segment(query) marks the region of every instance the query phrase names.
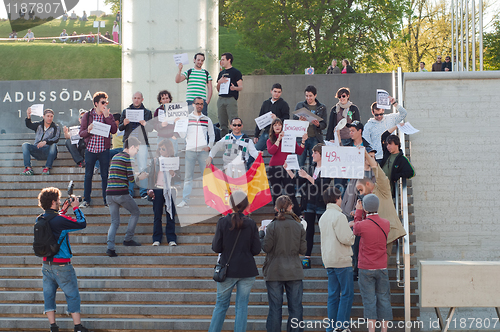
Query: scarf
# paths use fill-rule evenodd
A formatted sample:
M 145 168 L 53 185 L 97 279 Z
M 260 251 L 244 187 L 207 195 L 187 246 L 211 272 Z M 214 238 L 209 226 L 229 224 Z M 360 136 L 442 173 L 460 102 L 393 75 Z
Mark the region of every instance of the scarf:
M 171 183 L 171 176 L 169 171 L 163 171 L 163 178 L 164 182 L 163 193 L 165 200 L 165 211 L 169 214 L 172 219 L 174 219 L 174 217 L 172 211 L 172 206 Z
M 343 118 L 347 118 L 348 113 L 349 109 L 352 104 L 351 100 L 344 104 L 341 104 L 340 101 L 336 104 L 336 112 L 339 113 L 341 108 L 343 109 L 342 116 Z M 352 121 L 352 117 L 351 115 L 351 119 Z

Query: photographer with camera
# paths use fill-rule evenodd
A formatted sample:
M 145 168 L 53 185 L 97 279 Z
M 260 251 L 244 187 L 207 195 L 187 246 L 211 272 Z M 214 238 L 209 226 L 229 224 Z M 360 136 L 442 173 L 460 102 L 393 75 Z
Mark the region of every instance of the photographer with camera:
M 56 323 L 55 319 L 56 303 L 56 293 L 58 286 L 64 292 L 67 303 L 67 311 L 71 314 L 74 324 L 74 332 L 86 332 L 89 330 L 81 325 L 80 310 L 80 296 L 75 272 L 71 262 L 72 253 L 69 241 L 69 232 L 80 230 L 86 228 L 86 220 L 84 214 L 79 208 L 79 200 L 73 196 L 65 200 L 61 207 L 61 191 L 53 186 L 42 190 L 38 196 L 39 205 L 45 212 L 38 217 L 35 226 L 35 236 L 34 247 L 36 256 L 44 256 L 42 268 L 43 280 L 44 311 L 47 315 L 50 325 L 51 332 L 58 332 L 59 328 Z M 46 254 L 40 253 L 39 237 L 43 222 L 47 222 L 49 225 L 54 238 L 59 246 L 54 247 L 58 249 L 56 253 L 47 257 Z M 72 207 L 77 219 L 65 215 L 70 205 Z M 36 225 L 40 225 L 38 229 Z

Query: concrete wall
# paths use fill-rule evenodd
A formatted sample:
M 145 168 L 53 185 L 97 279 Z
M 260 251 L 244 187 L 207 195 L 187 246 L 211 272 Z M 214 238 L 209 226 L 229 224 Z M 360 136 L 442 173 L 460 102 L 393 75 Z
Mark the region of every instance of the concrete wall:
M 496 169 L 500 159 L 498 132 L 500 125 L 500 72 L 463 72 L 461 73 L 417 73 L 405 74 L 404 92 L 405 100 L 404 105 L 408 112 L 407 120 L 421 132 L 411 135 L 411 160 L 417 174 L 413 179 L 413 193 L 417 250 L 416 255 L 419 260 L 451 260 L 496 261 L 500 260 L 499 242 L 500 224 L 500 179 L 497 175 Z M 461 309 L 455 318 L 496 318 L 493 308 L 474 309 Z M 436 318 L 432 309 L 421 309 L 421 319 L 425 321 Z M 449 282 L 453 283 L 453 276 L 449 275 Z M 490 291 L 498 292 L 498 288 Z
M 359 109 L 361 113 L 361 119 L 364 124 L 371 117 L 370 106 L 375 100 L 376 96 L 376 89 L 383 89 L 392 94 L 392 80 L 390 72 L 385 74 L 361 74 L 339 75 L 289 75 L 243 76 L 243 83 L 244 88 L 238 100 L 239 115 L 243 119 L 245 132 L 253 132 L 255 125 L 254 119 L 258 116 L 263 101 L 271 97 L 270 92 L 271 88 L 274 83 L 280 83 L 283 88 L 282 98 L 287 101 L 292 111 L 294 110 L 297 103 L 304 100 L 304 89 L 309 85 L 314 85 L 318 91 L 318 100 L 327 106 L 328 113 L 329 115 L 330 108 L 338 102 L 335 96 L 337 90 L 342 87 L 349 87 L 351 91 L 350 99 Z

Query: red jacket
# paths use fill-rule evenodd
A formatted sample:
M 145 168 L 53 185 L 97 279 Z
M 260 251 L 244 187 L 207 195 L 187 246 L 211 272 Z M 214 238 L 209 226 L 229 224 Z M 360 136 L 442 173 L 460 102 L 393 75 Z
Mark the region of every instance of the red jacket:
M 388 220 L 380 218 L 377 214 L 372 214 L 363 219 L 364 211 L 358 209 L 355 214 L 353 232 L 355 235 L 360 236 L 358 268 L 363 269 L 383 269 L 387 268 L 387 248 L 386 250 L 387 237 L 383 233 L 388 234 L 390 230 L 390 223 Z

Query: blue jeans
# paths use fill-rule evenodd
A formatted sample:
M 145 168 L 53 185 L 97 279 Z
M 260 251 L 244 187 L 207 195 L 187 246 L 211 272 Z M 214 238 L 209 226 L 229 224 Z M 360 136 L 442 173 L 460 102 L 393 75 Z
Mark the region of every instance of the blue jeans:
M 236 285 L 235 318 L 234 327 L 233 331 L 238 332 L 245 332 L 247 324 L 248 306 L 250 292 L 256 278 L 255 277 L 239 278 L 228 278 L 223 282 L 217 282 L 217 298 L 210 325 L 208 332 L 221 332 L 227 310 L 230 304 L 230 298 L 233 289 Z
M 267 145 L 266 143 L 269 138 L 269 133 L 268 131 L 264 131 L 260 136 L 258 141 L 255 145 L 256 150 L 261 151 L 263 151 L 267 149 Z M 255 160 L 256 159 L 249 155 L 249 159 L 247 163 L 247 169 L 250 169 L 251 166 Z
M 298 156 L 299 165 L 304 167 L 307 156 L 309 156 L 309 165 L 313 164 L 312 163 L 312 149 L 317 143 L 318 145 L 318 141 L 316 137 L 310 137 L 306 140 L 304 150 L 302 154 Z
M 165 209 L 166 217 L 166 225 L 165 230 L 167 242 L 173 241 L 177 241 L 177 237 L 175 233 L 175 219 L 169 215 L 166 211 L 165 203 L 165 199 L 163 193 L 163 189 L 153 189 L 155 197 L 153 200 L 154 222 L 153 229 L 153 242 L 159 241 L 161 244 L 163 236 L 162 223 L 162 218 L 163 212 Z M 172 211 L 174 217 L 176 213 L 174 201 L 171 197 Z
M 72 144 L 70 139 L 66 139 L 65 145 L 72 157 L 76 164 L 78 164 L 85 160 L 84 159 L 85 149 L 78 146 L 78 144 Z
M 353 272 L 352 267 L 346 267 L 344 268 L 327 268 L 328 282 L 328 297 L 327 304 L 328 318 L 331 324 L 327 330 L 332 332 L 334 328 L 349 328 L 349 323 L 354 294 L 353 285 Z
M 107 199 L 109 206 L 110 213 L 111 217 L 111 223 L 108 231 L 107 238 L 107 249 L 115 250 L 115 238 L 117 230 L 120 224 L 120 214 L 119 210 L 120 206 L 128 210 L 131 214 L 128 224 L 127 230 L 125 236 L 124 241 L 128 241 L 132 240 L 138 220 L 140 215 L 140 211 L 138 206 L 134 199 L 129 195 L 110 195 Z
M 140 145 L 138 153 L 134 156 L 131 160 L 134 170 L 138 170 L 140 172 L 147 171 L 148 148 L 147 145 Z M 141 197 L 147 194 L 148 188 L 148 182 L 147 178 L 145 179 L 134 182 L 129 182 L 129 192 L 132 197 L 134 196 L 134 187 L 136 183 L 139 188 Z
M 295 280 L 293 281 L 266 281 L 266 286 L 268 294 L 269 310 L 266 325 L 267 332 L 281 332 L 282 319 L 283 289 L 286 290 L 288 310 L 288 314 L 287 331 L 301 331 L 305 330 L 298 327 L 292 328 L 291 320 L 294 318 L 299 322 L 303 321 L 303 308 L 302 304 L 303 288 L 303 280 Z
M 359 269 L 359 278 L 358 282 L 362 299 L 364 310 L 364 316 L 368 319 L 382 320 L 389 321 L 393 319 L 391 303 L 390 286 L 387 269 L 371 270 Z
M 73 266 L 70 264 L 59 266 L 61 265 L 54 265 L 42 264 L 43 285 L 44 305 L 44 312 L 56 311 L 56 294 L 58 286 L 64 293 L 68 307 L 68 313 L 80 313 L 80 305 L 81 301 L 78 287 L 77 278 Z
M 89 203 L 91 202 L 92 182 L 95 164 L 98 159 L 100 163 L 100 171 L 102 187 L 102 193 L 104 201 L 106 202 L 106 191 L 108 178 L 109 166 L 109 148 L 99 153 L 92 153 L 87 150 L 86 149 L 85 156 L 86 163 L 85 168 L 84 191 L 84 200 Z
M 194 173 L 194 169 L 197 161 L 200 168 L 201 173 L 203 174 L 204 169 L 206 165 L 206 160 L 208 156 L 208 152 L 204 151 L 194 152 L 196 151 L 185 151 L 185 175 L 183 193 L 183 200 L 187 203 L 192 190 L 192 185 Z
M 57 144 L 46 145 L 40 149 L 35 145 L 26 142 L 22 144 L 22 148 L 24 163 L 24 167 L 31 167 L 31 163 L 30 156 L 32 156 L 38 160 L 47 160 L 45 167 L 52 168 L 53 161 L 57 158 Z

